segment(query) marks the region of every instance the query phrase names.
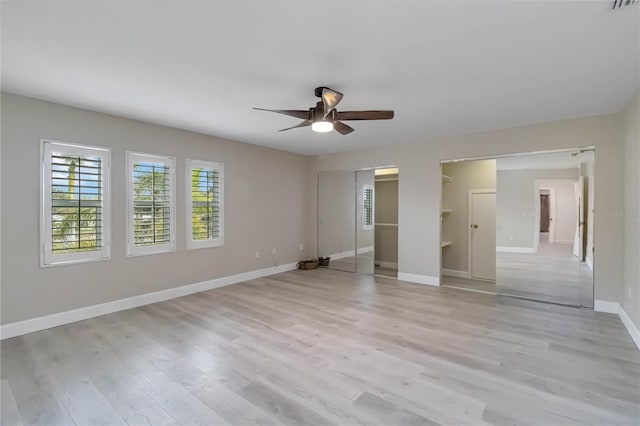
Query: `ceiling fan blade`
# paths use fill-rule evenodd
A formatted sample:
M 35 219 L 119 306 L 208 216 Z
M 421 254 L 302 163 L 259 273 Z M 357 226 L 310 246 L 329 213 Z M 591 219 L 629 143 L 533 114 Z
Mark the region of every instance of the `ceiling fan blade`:
M 295 126 L 283 129 L 280 129 L 279 132 L 281 132 L 289 130 L 296 128 L 305 127 L 309 126 L 313 123 L 311 121 L 307 120 L 304 121 Z
M 272 112 L 294 117 L 307 120 L 309 119 L 309 111 L 307 110 L 278 110 L 259 108 L 255 107 L 252 109 L 256 110 Z
M 324 87 L 322 91 L 321 97 L 324 105 L 324 117 L 327 117 L 331 112 L 336 107 L 343 97 L 342 93 L 329 88 Z
M 346 135 L 354 131 L 355 129 L 339 121 L 335 121 L 334 124 L 334 129 L 343 135 Z
M 337 111 L 335 119 L 340 120 L 375 120 L 392 119 L 394 116 L 394 110 L 372 110 L 370 111 Z

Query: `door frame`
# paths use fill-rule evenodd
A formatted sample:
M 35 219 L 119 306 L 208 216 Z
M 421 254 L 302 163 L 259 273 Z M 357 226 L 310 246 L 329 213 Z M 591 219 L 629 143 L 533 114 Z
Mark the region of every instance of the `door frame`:
M 472 189 L 468 191 L 467 216 L 467 228 L 468 262 L 468 266 L 467 266 L 469 278 L 476 280 L 487 281 L 493 282 L 493 280 L 488 280 L 480 278 L 474 278 L 472 272 L 472 256 L 473 252 L 472 245 L 472 233 L 471 229 L 472 225 L 472 198 L 474 194 L 492 194 L 496 195 L 496 188 L 491 188 L 487 189 Z M 496 267 L 494 264 L 494 268 Z

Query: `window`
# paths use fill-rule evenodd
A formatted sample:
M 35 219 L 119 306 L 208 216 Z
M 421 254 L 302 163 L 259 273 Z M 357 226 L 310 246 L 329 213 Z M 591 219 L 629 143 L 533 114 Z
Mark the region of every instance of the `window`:
M 224 245 L 223 219 L 223 178 L 224 164 L 194 160 L 187 160 L 187 186 L 186 190 L 187 202 L 187 249 L 193 249 L 222 246 Z
M 41 223 L 41 266 L 45 266 L 106 259 L 110 258 L 109 223 L 109 182 L 110 150 L 106 148 L 86 146 L 47 140 L 42 140 L 42 164 L 41 187 L 42 212 Z
M 131 256 L 151 254 L 175 251 L 175 158 L 128 152 L 127 157 L 128 182 L 127 255 Z
M 373 225 L 373 219 L 374 211 L 373 213 L 374 203 L 374 190 L 372 185 L 368 185 L 364 184 L 362 192 L 362 230 L 371 230 Z

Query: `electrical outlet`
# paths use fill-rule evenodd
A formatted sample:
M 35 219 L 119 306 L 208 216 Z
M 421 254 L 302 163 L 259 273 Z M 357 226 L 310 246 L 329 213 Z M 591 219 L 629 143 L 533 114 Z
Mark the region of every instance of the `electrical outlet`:
M 627 288 L 627 298 L 630 299 L 631 299 L 631 286 L 628 285 Z
M 258 258 L 260 258 L 260 251 L 256 251 L 255 253 L 255 257 Z
M 514 240 L 514 235 L 510 234 L 509 236 L 509 240 L 512 241 Z
M 272 248 L 272 255 L 275 256 L 276 254 L 276 248 Z
M 304 250 L 304 244 L 302 243 L 299 244 L 299 249 L 300 251 Z

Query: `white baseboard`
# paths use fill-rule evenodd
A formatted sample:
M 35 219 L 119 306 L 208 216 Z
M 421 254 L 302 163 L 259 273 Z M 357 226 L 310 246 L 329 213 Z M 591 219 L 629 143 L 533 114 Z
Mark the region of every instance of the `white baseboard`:
M 594 300 L 594 310 L 597 312 L 602 312 L 607 313 L 618 314 L 620 309 L 620 304 L 616 302 L 605 301 L 601 300 Z
M 397 279 L 403 281 L 426 285 L 436 286 L 440 286 L 440 281 L 439 277 L 428 276 L 401 272 L 399 272 Z
M 448 276 L 450 277 L 465 278 L 470 279 L 471 277 L 469 272 L 468 271 L 464 271 L 451 269 L 442 269 L 442 275 Z
M 640 331 L 630 318 L 627 313 L 621 305 L 620 307 L 619 316 L 622 322 L 625 326 L 632 339 L 638 348 L 640 350 Z
M 7 324 L 0 326 L 0 339 L 6 339 L 46 329 L 107 314 L 167 300 L 213 289 L 296 269 L 296 263 L 290 263 L 275 267 L 271 267 L 210 280 L 174 288 L 167 289 L 104 303 L 26 320 Z
M 593 272 L 593 264 L 592 260 L 588 257 L 585 257 L 585 262 L 588 268 Z
M 594 310 L 598 312 L 604 312 L 618 315 L 630 336 L 640 351 L 640 331 L 630 318 L 624 308 L 619 303 L 599 300 L 594 300 Z
M 536 253 L 536 249 L 531 247 L 515 247 L 497 246 L 496 248 L 496 252 L 503 253 L 511 253 L 530 254 L 534 254 Z
M 330 254 L 328 257 L 332 260 L 336 260 L 348 257 L 352 257 L 355 256 L 356 252 L 355 250 L 349 250 L 347 251 Z M 369 247 L 364 247 L 357 250 L 359 254 L 370 252 L 374 251 L 374 246 L 367 246 Z
M 328 256 L 331 260 L 336 260 L 348 257 L 352 257 L 355 256 L 355 250 L 351 250 L 347 251 L 338 253 L 333 253 Z
M 396 262 L 390 262 L 378 260 L 374 260 L 375 264 L 380 266 L 381 267 L 386 268 L 397 269 L 398 267 L 398 263 Z

